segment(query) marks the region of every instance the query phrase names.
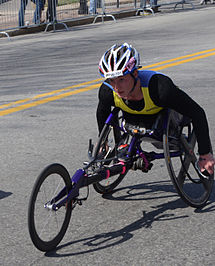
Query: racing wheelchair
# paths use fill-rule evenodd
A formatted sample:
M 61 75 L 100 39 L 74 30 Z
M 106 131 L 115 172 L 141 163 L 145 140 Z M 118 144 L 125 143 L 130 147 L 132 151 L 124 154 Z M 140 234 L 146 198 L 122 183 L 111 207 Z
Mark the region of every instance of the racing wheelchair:
M 125 122 L 119 108 L 115 107 L 107 119 L 95 147 L 90 139 L 88 152 L 89 162 L 85 162 L 83 168 L 77 170 L 71 178 L 67 170 L 63 165 L 55 163 L 46 167 L 38 177 L 34 185 L 29 202 L 28 215 L 28 224 L 31 240 L 38 249 L 45 252 L 55 249 L 64 236 L 68 227 L 73 209 L 87 200 L 89 193 L 89 185 L 92 184 L 95 190 L 99 193 L 103 194 L 112 192 L 119 184 L 130 170 L 140 170 L 147 173 L 152 167 L 152 161 L 159 159 L 165 160 L 169 175 L 175 188 L 182 200 L 191 207 L 198 208 L 202 207 L 207 203 L 213 188 L 214 175 L 209 175 L 206 171 L 200 172 L 197 162 L 196 139 L 191 120 L 181 116 L 173 110 L 163 110 L 160 114 L 151 128 L 133 125 Z M 149 142 L 155 149 L 150 152 L 144 151 L 143 147 L 145 142 Z M 82 187 L 88 187 L 88 192 L 86 196 L 81 198 L 79 191 Z

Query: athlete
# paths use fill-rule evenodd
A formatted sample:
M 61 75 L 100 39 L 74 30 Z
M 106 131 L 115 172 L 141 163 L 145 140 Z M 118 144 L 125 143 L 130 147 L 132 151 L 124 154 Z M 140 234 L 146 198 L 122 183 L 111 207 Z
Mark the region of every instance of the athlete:
M 113 45 L 110 49 L 105 52 L 100 61 L 99 66 L 99 73 L 106 79 L 101 86 L 99 90 L 99 101 L 97 109 L 97 122 L 100 133 L 113 106 L 119 107 L 123 111 L 126 122 L 133 124 L 137 124 L 143 122 L 148 125 L 152 124 L 161 110 L 165 108 L 170 108 L 183 115 L 192 119 L 194 129 L 197 139 L 199 156 L 198 165 L 202 173 L 206 169 L 209 174 L 213 174 L 214 170 L 215 159 L 210 151 L 211 149 L 208 124 L 205 112 L 193 99 L 175 85 L 171 79 L 165 75 L 154 71 L 146 70 L 137 70 L 141 67 L 140 62 L 139 54 L 135 48 L 125 42 L 123 45 Z

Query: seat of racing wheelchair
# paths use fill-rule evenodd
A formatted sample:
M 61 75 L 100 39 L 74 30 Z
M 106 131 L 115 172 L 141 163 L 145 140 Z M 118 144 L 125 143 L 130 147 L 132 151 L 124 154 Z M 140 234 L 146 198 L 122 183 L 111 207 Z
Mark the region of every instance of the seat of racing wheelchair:
M 142 121 L 137 124 L 128 123 L 126 122 L 124 126 L 125 130 L 132 136 L 136 134 L 145 142 L 149 142 L 150 143 L 158 149 L 163 149 L 163 134 L 167 123 L 168 117 L 167 115 L 171 114 L 174 121 L 174 126 L 178 127 L 179 128 L 184 128 L 182 127 L 187 126 L 191 123 L 191 119 L 182 115 L 177 112 L 173 110 L 169 110 L 168 114 L 166 109 L 162 111 L 161 111 L 156 118 L 153 123 L 149 123 Z M 175 130 L 174 128 L 170 131 L 171 133 L 170 148 L 172 150 L 178 150 L 179 148 L 178 143 L 179 134 L 180 130 Z

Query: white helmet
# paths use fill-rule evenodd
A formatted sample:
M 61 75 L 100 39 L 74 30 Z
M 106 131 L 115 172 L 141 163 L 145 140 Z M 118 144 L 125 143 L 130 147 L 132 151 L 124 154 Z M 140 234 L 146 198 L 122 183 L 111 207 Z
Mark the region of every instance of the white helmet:
M 125 43 L 121 45 L 113 45 L 110 49 L 105 52 L 100 61 L 99 66 L 99 71 L 102 76 L 106 78 L 113 78 L 126 75 L 127 74 L 132 73 L 136 68 L 137 70 L 140 66 L 140 61 L 139 54 L 135 48 L 130 45 L 126 43 Z

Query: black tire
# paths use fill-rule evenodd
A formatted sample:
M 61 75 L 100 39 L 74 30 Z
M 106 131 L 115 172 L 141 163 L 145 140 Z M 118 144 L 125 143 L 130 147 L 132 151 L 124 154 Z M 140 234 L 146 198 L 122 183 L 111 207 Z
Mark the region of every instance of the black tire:
M 127 138 L 128 137 L 125 132 L 123 136 L 119 130 L 115 128 L 110 125 L 106 124 L 105 125 L 101 133 L 97 144 L 95 148 L 94 156 L 95 158 L 100 160 L 104 159 L 113 158 L 113 160 L 109 161 L 108 163 L 100 162 L 99 165 L 100 166 L 109 164 L 114 163 L 114 156 L 116 158 L 117 157 L 118 149 L 117 149 L 119 145 L 126 144 Z M 124 174 L 120 174 L 101 181 L 93 184 L 94 189 L 100 194 L 104 194 L 112 192 L 114 188 L 116 188 L 123 179 L 127 173 L 127 170 Z M 109 151 L 106 151 L 106 143 L 107 143 L 109 147 Z
M 169 175 L 176 190 L 185 203 L 192 207 L 197 208 L 203 207 L 207 202 L 210 196 L 213 187 L 214 175 L 212 175 L 207 178 L 203 178 L 199 176 L 195 167 L 195 163 L 198 157 L 197 155 L 196 138 L 191 122 L 185 125 L 178 126 L 175 120 L 174 112 L 171 112 L 168 119 L 167 127 L 164 133 L 163 138 L 163 142 L 165 159 Z M 181 156 L 172 158 L 170 154 L 172 150 L 181 152 Z M 188 155 L 192 153 L 194 155 L 193 159 Z M 188 142 L 189 146 L 186 146 Z
M 56 248 L 64 236 L 68 227 L 71 215 L 72 203 L 67 203 L 65 207 L 63 206 L 56 211 L 45 208 L 45 204 L 52 200 L 65 186 L 67 190 L 67 194 L 71 187 L 71 183 L 69 174 L 65 167 L 59 164 L 52 164 L 45 168 L 39 176 L 38 176 L 31 194 L 28 210 L 28 226 L 31 239 L 34 245 L 40 250 L 44 252 L 50 251 Z M 57 185 L 55 182 L 57 179 Z M 50 219 L 54 218 L 54 220 Z

